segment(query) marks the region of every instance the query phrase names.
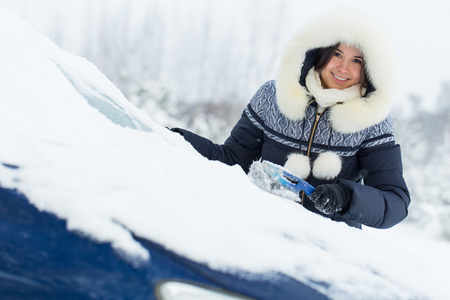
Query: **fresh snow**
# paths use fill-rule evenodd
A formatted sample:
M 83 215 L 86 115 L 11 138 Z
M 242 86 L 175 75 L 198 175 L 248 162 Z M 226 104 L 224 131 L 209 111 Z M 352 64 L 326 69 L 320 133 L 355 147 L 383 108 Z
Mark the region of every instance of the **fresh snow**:
M 132 237 L 130 232 L 162 244 L 178 253 L 217 269 L 232 272 L 239 270 L 272 275 L 281 272 L 315 286 L 321 282 L 330 284 L 329 288 L 319 285 L 318 289 L 336 299 L 439 299 L 449 296 L 448 244 L 423 236 L 407 225 L 401 225 L 389 230 L 355 229 L 311 213 L 296 203 L 268 193 L 255 186 L 240 168 L 209 161 L 201 156 L 178 135 L 157 124 L 128 102 L 117 88 L 89 62 L 84 59 L 62 51 L 49 40 L 38 34 L 9 10 L 0 6 L 0 140 L 0 163 L 20 166 L 15 170 L 0 164 L 0 182 L 4 188 L 18 188 L 39 210 L 48 211 L 67 221 L 68 229 L 77 231 L 96 241 L 110 242 L 113 247 L 133 261 L 152 263 L 148 252 Z M 116 102 L 119 118 L 126 119 L 130 127 L 117 126 L 92 106 L 113 107 Z M 129 128 L 135 126 L 141 130 Z

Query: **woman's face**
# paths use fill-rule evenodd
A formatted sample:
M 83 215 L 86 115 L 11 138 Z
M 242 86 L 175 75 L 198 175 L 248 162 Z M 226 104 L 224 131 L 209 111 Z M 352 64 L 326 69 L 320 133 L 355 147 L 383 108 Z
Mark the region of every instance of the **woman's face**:
M 332 88 L 342 90 L 357 84 L 360 83 L 361 79 L 363 64 L 362 52 L 355 47 L 344 44 L 340 44 L 330 60 L 320 73 L 320 76 L 323 88 L 327 89 Z

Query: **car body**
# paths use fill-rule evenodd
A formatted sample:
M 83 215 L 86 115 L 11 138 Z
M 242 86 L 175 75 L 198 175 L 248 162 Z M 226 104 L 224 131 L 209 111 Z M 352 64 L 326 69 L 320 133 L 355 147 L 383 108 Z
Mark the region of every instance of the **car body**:
M 0 209 L 0 294 L 3 299 L 83 299 L 87 298 L 100 299 L 155 299 L 156 293 L 160 293 L 158 299 L 210 299 L 250 299 L 242 295 L 249 295 L 258 299 L 289 299 L 302 295 L 309 299 L 328 299 L 314 289 L 291 278 L 281 275 L 259 280 L 249 280 L 236 275 L 219 272 L 166 249 L 162 246 L 149 240 L 136 237 L 151 254 L 151 261 L 136 267 L 119 254 L 107 243 L 98 243 L 76 233 L 67 230 L 66 222 L 49 213 L 39 211 L 21 194 L 16 191 L 1 188 L 0 193 L 1 204 Z M 170 289 L 164 293 L 176 293 L 182 296 L 163 296 L 164 289 Z M 189 294 L 191 298 L 183 298 L 182 292 Z M 174 287 L 167 286 L 176 283 L 180 286 Z M 187 288 L 199 290 L 191 291 Z

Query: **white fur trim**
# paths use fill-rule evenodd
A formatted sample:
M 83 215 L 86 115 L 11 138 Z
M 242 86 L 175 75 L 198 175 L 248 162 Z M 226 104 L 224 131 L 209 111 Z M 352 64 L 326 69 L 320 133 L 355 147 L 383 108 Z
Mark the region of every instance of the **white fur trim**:
M 320 154 L 314 161 L 312 170 L 313 176 L 319 179 L 330 180 L 336 178 L 339 174 L 341 170 L 342 166 L 342 162 L 340 157 L 336 153 L 332 152 L 325 152 Z
M 321 17 L 308 24 L 295 34 L 289 43 L 281 59 L 276 81 L 277 95 L 277 100 L 280 111 L 290 119 L 297 121 L 303 118 L 309 100 L 307 90 L 299 84 L 300 73 L 307 51 L 315 48 L 326 47 L 339 43 L 345 43 L 357 46 L 363 53 L 367 75 L 376 90 L 366 98 L 359 98 L 331 107 L 330 112 L 333 129 L 339 132 L 346 133 L 357 132 L 380 122 L 387 117 L 393 102 L 397 77 L 395 56 L 389 40 L 384 31 L 374 22 L 366 16 L 351 12 L 332 12 Z
M 311 171 L 310 160 L 308 156 L 298 153 L 291 153 L 288 157 L 284 167 L 294 174 L 303 179 L 306 179 L 309 175 Z

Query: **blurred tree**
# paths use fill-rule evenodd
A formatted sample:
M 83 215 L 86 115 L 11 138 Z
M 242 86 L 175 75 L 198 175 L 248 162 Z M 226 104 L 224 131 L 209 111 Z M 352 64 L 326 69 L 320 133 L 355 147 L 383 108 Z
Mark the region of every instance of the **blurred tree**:
M 232 3 L 206 1 L 196 6 L 180 1 L 168 0 L 168 3 L 160 1 L 130 2 L 125 1 L 105 6 L 85 5 L 85 37 L 79 42 L 84 43 L 82 55 L 92 62 L 111 80 L 117 85 L 127 98 L 162 125 L 184 127 L 204 135 L 217 142 L 223 142 L 253 94 L 265 80 L 273 79 L 271 74 L 275 68 L 280 50 L 282 36 L 278 33 L 283 30 L 285 6 L 267 1 L 250 0 L 245 2 L 236 1 Z M 58 45 L 64 45 L 69 37 L 63 34 L 66 24 L 62 18 L 56 18 L 60 23 L 52 33 L 52 38 Z M 278 26 L 268 26 L 265 17 L 265 11 L 271 11 L 273 20 Z M 185 13 L 188 4 L 189 15 Z M 93 11 L 101 8 L 101 13 Z
M 446 179 L 450 177 L 450 122 L 450 82 L 444 82 L 437 100 L 437 106 L 432 109 L 426 105 L 432 102 L 429 98 L 426 103 L 416 96 L 411 96 L 409 103 L 411 107 L 409 114 L 402 114 L 401 110 L 395 111 L 396 138 L 402 147 L 405 176 L 411 193 L 412 201 L 409 220 L 427 226 L 436 226 L 442 230 L 443 236 L 450 240 L 450 182 Z

